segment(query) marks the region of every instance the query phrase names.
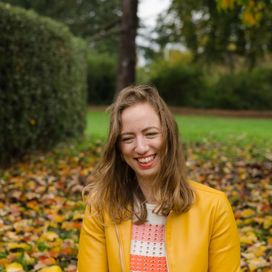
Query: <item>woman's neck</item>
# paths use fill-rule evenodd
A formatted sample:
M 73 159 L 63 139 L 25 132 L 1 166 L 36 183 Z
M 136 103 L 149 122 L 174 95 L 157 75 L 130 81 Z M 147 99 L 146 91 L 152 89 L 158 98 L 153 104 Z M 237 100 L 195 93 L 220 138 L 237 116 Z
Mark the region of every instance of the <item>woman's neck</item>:
M 147 203 L 152 204 L 157 204 L 157 203 L 154 197 L 152 189 L 152 180 L 149 180 L 138 178 L 137 181 L 142 191 Z

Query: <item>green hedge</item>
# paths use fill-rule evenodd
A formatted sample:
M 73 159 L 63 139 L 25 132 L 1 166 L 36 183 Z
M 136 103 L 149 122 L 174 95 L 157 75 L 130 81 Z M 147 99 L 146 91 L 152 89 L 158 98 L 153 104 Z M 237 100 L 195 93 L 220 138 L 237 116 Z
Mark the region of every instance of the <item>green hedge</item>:
M 157 87 L 160 93 L 167 103 L 174 106 L 179 106 L 197 108 L 211 108 L 241 110 L 272 110 L 272 68 L 266 67 L 257 68 L 251 71 L 243 71 L 238 73 L 222 75 L 215 81 L 211 81 L 210 78 L 213 77 L 213 72 L 205 72 L 203 67 L 188 64 L 178 61 L 172 63 L 166 60 L 161 60 L 153 63 L 148 73 L 148 83 L 153 84 Z M 139 78 L 146 80 L 144 70 L 142 70 Z
M 88 71 L 88 103 L 94 105 L 106 105 L 112 103 L 116 88 L 116 80 L 117 64 L 115 58 L 106 54 L 103 54 L 94 52 L 90 52 L 87 59 Z
M 234 109 L 268 110 L 272 110 L 272 68 L 257 68 L 253 70 L 248 72 L 242 72 L 235 74 L 231 74 L 223 76 L 219 79 L 211 89 L 209 96 L 210 96 L 209 102 L 209 107 L 213 108 Z
M 206 89 L 206 85 L 204 77 L 202 70 L 198 67 L 193 65 L 183 63 L 178 61 L 173 63 L 166 61 L 161 61 L 154 64 L 151 71 L 150 83 L 155 85 L 158 89 L 161 95 L 166 101 L 169 104 L 174 106 L 197 107 L 201 107 L 202 100 L 202 96 L 205 95 Z
M 0 164 L 12 157 L 21 155 L 30 150 L 42 150 L 50 148 L 59 142 L 81 135 L 85 126 L 86 94 L 86 47 L 84 42 L 74 37 L 65 26 L 48 18 L 40 17 L 36 13 L 4 4 L 0 4 L 0 124 Z

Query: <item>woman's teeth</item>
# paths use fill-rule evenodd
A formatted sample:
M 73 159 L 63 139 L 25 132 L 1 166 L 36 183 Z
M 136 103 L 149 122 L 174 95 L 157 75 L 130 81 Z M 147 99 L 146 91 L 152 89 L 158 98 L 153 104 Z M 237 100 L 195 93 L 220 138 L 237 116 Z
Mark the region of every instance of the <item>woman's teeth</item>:
M 155 158 L 155 155 L 152 155 L 147 157 L 141 158 L 136 159 L 141 163 L 147 163 L 151 161 Z

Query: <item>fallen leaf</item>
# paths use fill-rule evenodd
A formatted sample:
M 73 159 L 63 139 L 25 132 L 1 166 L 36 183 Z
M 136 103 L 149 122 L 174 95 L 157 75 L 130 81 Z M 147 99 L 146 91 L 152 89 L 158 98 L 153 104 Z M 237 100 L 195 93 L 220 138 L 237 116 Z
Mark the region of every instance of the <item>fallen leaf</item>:
M 62 270 L 59 266 L 55 265 L 54 266 L 46 267 L 45 267 L 38 271 L 41 272 L 62 272 Z
M 6 272 L 24 272 L 23 266 L 19 263 L 13 263 L 6 265 Z

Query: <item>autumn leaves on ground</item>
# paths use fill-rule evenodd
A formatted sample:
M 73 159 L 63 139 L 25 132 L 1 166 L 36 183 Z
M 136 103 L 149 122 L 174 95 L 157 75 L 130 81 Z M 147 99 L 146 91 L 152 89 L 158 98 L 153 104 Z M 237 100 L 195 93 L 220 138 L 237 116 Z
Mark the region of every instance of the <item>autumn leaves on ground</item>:
M 84 206 L 81 195 L 81 191 L 97 160 L 102 149 L 102 144 L 98 142 L 80 152 L 70 151 L 55 151 L 41 156 L 35 155 L 21 163 L 14 164 L 0 173 L 0 271 L 29 271 L 56 272 L 60 271 L 75 272 L 76 266 L 79 234 Z M 271 204 L 272 155 L 269 149 L 261 151 L 253 145 L 240 146 L 235 144 L 230 145 L 208 142 L 186 145 L 187 163 L 190 176 L 196 180 L 222 190 L 226 192 L 233 206 L 241 237 L 242 271 L 271 271 L 272 240 L 271 236 L 272 220 L 270 202 Z

